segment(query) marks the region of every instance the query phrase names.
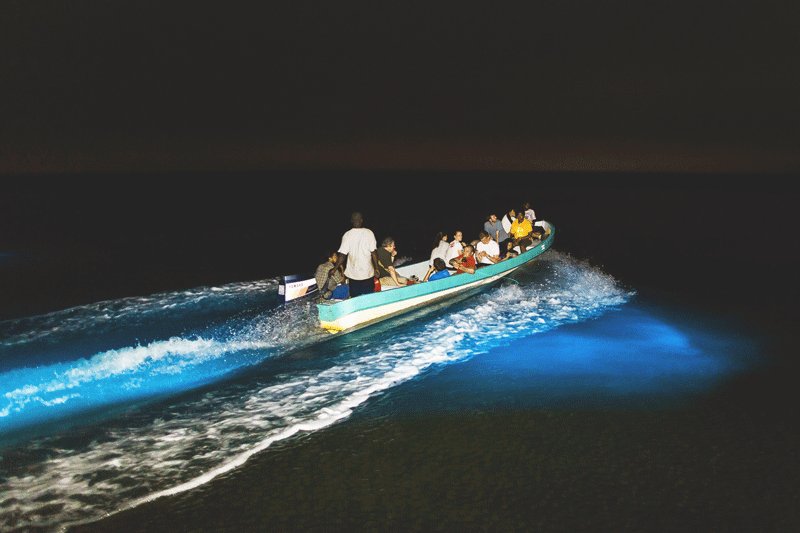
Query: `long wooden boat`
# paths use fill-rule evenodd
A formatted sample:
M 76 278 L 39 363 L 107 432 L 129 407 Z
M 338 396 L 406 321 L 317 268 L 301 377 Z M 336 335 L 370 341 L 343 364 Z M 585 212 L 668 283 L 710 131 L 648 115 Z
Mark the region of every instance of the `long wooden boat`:
M 555 236 L 555 226 L 545 221 L 536 223 L 544 227 L 546 235 L 540 244 L 515 257 L 501 261 L 495 264 L 478 268 L 474 274 L 463 273 L 432 281 L 394 288 L 387 287 L 380 291 L 344 300 L 321 301 L 317 304 L 319 315 L 320 326 L 332 333 L 337 333 L 356 329 L 450 298 L 474 292 L 487 287 L 535 259 L 551 247 Z M 397 273 L 407 278 L 414 276 L 422 279 L 427 271 L 429 262 L 423 261 L 418 263 L 397 267 Z

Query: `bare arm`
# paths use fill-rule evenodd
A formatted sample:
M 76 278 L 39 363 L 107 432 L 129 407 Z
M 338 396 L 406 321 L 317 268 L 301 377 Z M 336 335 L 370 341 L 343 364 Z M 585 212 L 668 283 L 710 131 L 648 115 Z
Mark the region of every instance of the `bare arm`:
M 455 258 L 450 261 L 451 265 L 457 270 L 461 272 L 466 272 L 474 275 L 475 270 L 474 268 L 465 266 L 463 263 L 463 259 L 459 260 L 458 258 Z
M 374 276 L 379 277 L 380 272 L 378 263 L 377 250 L 373 250 L 371 253 L 371 257 L 374 270 Z

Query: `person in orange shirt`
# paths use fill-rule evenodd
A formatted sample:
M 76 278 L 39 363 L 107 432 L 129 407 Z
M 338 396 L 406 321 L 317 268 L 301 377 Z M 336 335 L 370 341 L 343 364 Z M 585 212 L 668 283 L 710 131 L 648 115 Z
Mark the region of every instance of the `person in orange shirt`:
M 533 229 L 530 221 L 525 218 L 525 212 L 521 209 L 517 214 L 517 218 L 512 224 L 509 232 L 513 240 L 514 245 L 519 247 L 520 253 L 524 253 L 528 247 L 532 244 L 531 234 Z

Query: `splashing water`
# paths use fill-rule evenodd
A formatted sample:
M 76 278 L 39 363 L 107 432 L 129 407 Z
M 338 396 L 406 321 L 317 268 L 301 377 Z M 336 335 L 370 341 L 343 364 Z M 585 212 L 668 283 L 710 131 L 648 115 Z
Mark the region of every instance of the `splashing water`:
M 0 472 L 0 528 L 55 527 L 92 520 L 151 499 L 196 487 L 244 463 L 249 457 L 294 434 L 321 429 L 343 419 L 373 395 L 416 377 L 432 367 L 458 362 L 561 325 L 589 319 L 625 303 L 632 296 L 611 277 L 552 249 L 545 258 L 516 276 L 520 283 L 503 286 L 401 325 L 392 327 L 390 344 L 383 328 L 372 327 L 323 344 L 311 303 L 270 309 L 214 328 L 215 336 L 176 337 L 141 345 L 106 350 L 86 359 L 61 362 L 43 369 L 14 369 L 2 375 L 3 417 L 27 417 L 36 411 L 66 411 L 70 405 L 97 406 L 103 394 L 118 402 L 208 384 L 224 376 L 236 376 L 166 404 L 156 404 L 82 429 L 79 436 L 60 434 L 35 438 L 3 454 Z M 282 357 L 302 347 L 302 357 Z
M 38 342 L 37 349 L 41 349 L 42 342 L 61 343 L 77 336 L 102 335 L 121 328 L 132 329 L 141 334 L 141 327 L 151 327 L 156 323 L 173 318 L 181 320 L 182 324 L 198 315 L 206 320 L 210 312 L 219 313 L 227 309 L 240 310 L 249 306 L 272 300 L 274 305 L 278 301 L 274 296 L 278 280 L 262 280 L 260 281 L 230 284 L 220 287 L 204 287 L 183 291 L 105 301 L 37 316 L 0 321 L 0 351 Z

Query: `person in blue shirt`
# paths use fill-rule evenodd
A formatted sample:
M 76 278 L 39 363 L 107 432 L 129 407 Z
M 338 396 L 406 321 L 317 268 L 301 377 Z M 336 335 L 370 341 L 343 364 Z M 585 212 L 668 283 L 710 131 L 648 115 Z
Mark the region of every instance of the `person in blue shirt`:
M 446 267 L 445 261 L 438 257 L 433 260 L 433 266 L 430 267 L 423 280 L 424 281 L 432 281 L 450 276 L 450 274 Z
M 509 238 L 509 236 L 501 221 L 497 218 L 496 214 L 490 214 L 484 225 L 484 231 L 497 242 L 501 249 L 505 248 L 506 242 Z

